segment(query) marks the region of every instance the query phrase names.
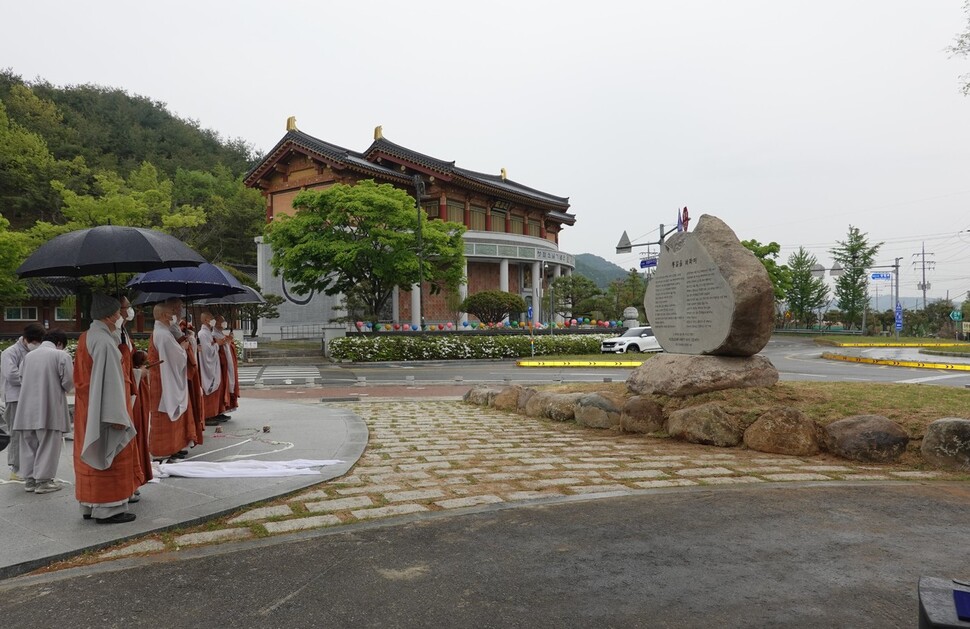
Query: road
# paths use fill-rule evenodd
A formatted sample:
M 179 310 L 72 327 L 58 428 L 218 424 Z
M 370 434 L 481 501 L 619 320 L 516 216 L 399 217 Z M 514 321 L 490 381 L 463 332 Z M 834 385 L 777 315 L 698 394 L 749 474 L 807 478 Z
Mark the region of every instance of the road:
M 658 491 L 642 495 L 501 509 L 483 507 L 470 514 L 402 518 L 391 524 L 367 524 L 123 562 L 0 583 L 0 614 L 4 627 L 60 626 L 81 627 L 666 627 L 915 627 L 919 576 L 966 577 L 970 533 L 964 521 L 970 491 L 962 484 L 812 485 Z
M 452 383 L 459 381 L 469 384 L 490 383 L 545 384 L 557 382 L 602 382 L 606 377 L 617 383 L 627 379 L 632 370 L 616 368 L 526 368 L 516 366 L 515 361 L 478 361 L 387 363 L 290 367 L 241 367 L 241 381 L 244 385 L 259 382 L 266 385 L 301 384 L 309 378 L 325 386 L 347 386 L 365 382 L 369 385 Z M 970 372 L 947 372 L 935 370 L 889 367 L 820 360 L 822 350 L 809 339 L 778 337 L 771 340 L 763 352 L 779 370 L 782 380 L 795 380 L 829 382 L 843 381 L 921 383 L 963 387 L 970 384 Z

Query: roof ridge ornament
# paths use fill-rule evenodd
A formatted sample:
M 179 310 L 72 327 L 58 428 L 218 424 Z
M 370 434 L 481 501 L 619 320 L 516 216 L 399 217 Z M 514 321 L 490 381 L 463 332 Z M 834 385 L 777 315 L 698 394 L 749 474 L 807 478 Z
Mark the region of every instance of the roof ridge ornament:
M 507 172 L 505 167 L 501 167 L 501 178 L 503 181 L 507 180 Z
M 286 131 L 298 131 L 296 124 L 296 116 L 288 116 L 286 123 Z
M 379 125 L 375 127 L 374 132 L 374 140 L 378 140 L 383 139 L 382 126 L 383 125 Z

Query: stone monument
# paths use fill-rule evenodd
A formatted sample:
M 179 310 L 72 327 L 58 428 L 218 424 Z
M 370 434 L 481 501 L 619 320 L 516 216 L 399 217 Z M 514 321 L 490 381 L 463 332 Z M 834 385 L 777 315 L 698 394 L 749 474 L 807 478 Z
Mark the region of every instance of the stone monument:
M 665 352 L 644 363 L 627 380 L 628 387 L 633 393 L 684 396 L 729 388 L 771 386 L 778 381 L 778 373 L 768 359 L 758 354 L 770 339 L 774 324 L 774 295 L 771 281 L 762 263 L 742 245 L 730 227 L 714 216 L 702 215 L 694 232 L 677 233 L 663 244 L 656 271 L 647 288 L 644 301 L 649 323 Z

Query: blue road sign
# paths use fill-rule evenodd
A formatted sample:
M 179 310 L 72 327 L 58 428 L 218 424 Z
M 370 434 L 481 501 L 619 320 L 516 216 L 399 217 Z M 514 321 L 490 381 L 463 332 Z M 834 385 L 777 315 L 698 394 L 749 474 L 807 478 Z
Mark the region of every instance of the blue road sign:
M 871 274 L 871 280 L 892 280 L 892 274 L 888 272 L 875 272 Z
M 527 317 L 530 322 L 533 318 L 533 308 L 530 304 L 530 306 L 528 306 Z
M 640 268 L 648 268 L 657 266 L 657 258 L 649 258 L 640 260 Z
M 903 314 L 901 305 L 898 301 L 895 308 L 895 329 L 898 331 L 902 329 L 903 325 Z

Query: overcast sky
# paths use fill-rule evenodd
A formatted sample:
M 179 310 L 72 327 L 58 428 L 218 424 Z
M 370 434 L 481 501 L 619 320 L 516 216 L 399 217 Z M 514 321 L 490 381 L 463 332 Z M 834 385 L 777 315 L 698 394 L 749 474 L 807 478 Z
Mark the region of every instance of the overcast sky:
M 28 80 L 42 78 L 58 85 L 90 83 L 121 88 L 166 103 L 171 111 L 229 137 L 241 137 L 266 152 L 284 135 L 286 116 L 295 115 L 301 131 L 356 151 L 366 149 L 378 124 L 387 139 L 467 168 L 496 174 L 505 166 L 511 180 L 570 199 L 578 223 L 562 233 L 560 247 L 570 253 L 594 253 L 627 268 L 637 265 L 638 254 L 615 256 L 615 246 L 624 229 L 636 243 L 656 240 L 658 224 L 674 225 L 677 207 L 688 206 L 694 219 L 706 212 L 727 221 L 740 238 L 781 243 L 783 261 L 801 244 L 831 267 L 830 250 L 852 224 L 883 245 L 876 263 L 889 265 L 900 256 L 902 295 L 917 295 L 914 255 L 925 246 L 931 297 L 964 297 L 970 286 L 970 99 L 960 94 L 960 75 L 970 72 L 970 61 L 950 58 L 945 49 L 967 25 L 961 0 L 876 0 L 619 2 L 285 2 L 36 2 L 6 5 L 0 62 Z M 877 288 L 888 308 L 888 282 Z

